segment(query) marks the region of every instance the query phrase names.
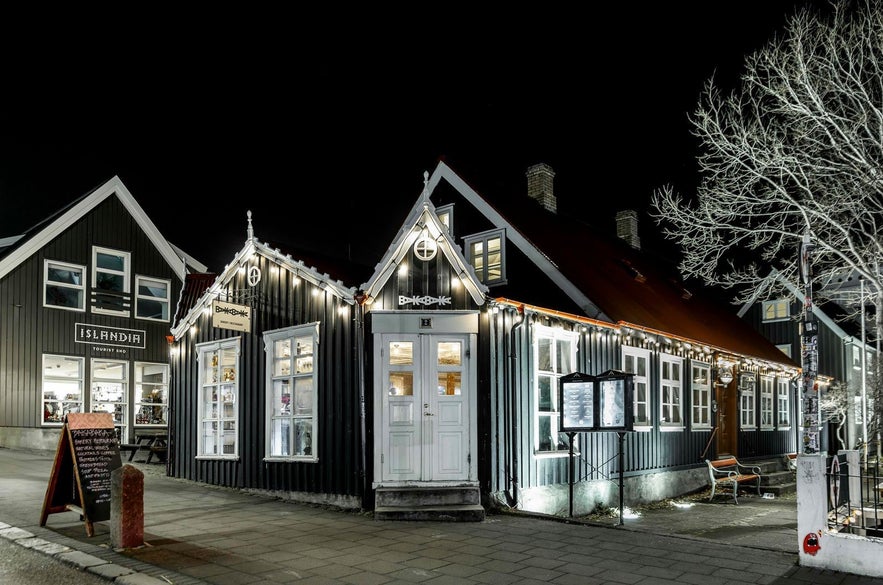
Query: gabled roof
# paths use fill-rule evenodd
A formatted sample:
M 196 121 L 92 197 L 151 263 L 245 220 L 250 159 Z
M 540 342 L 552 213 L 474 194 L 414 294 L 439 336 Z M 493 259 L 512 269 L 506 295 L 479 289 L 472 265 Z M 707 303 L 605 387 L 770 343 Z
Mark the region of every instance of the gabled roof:
M 200 312 L 211 307 L 212 301 L 220 297 L 223 289 L 233 278 L 239 269 L 245 266 L 252 255 L 260 255 L 275 263 L 280 269 L 287 270 L 301 279 L 323 289 L 351 305 L 355 304 L 356 288 L 346 287 L 342 281 L 333 279 L 329 274 L 292 256 L 254 238 L 252 230 L 249 225 L 249 237 L 244 246 L 218 276 L 208 273 L 194 276 L 186 281 L 179 304 L 174 325 L 170 331 L 178 340 L 196 320 Z
M 504 213 L 469 186 L 442 161 L 429 179 L 430 192 L 443 178 L 453 187 L 497 228 L 506 230 L 507 245 L 513 245 L 537 266 L 590 318 L 642 328 L 683 338 L 742 355 L 789 365 L 797 365 L 751 326 L 722 304 L 685 288 L 676 273 L 667 271 L 659 260 L 631 247 L 620 239 L 608 237 L 592 226 L 567 215 L 550 212 L 528 198 L 507 198 Z M 513 292 L 521 301 L 532 303 L 531 290 Z
M 827 311 L 814 301 L 811 308 L 813 315 L 838 337 L 844 340 L 851 339 L 857 343 L 862 343 L 860 334 L 847 332 L 841 323 L 830 315 L 829 313 L 845 316 L 846 312 L 838 305 L 832 302 L 826 303 Z M 805 292 L 801 290 L 790 281 L 781 275 L 778 270 L 772 269 L 766 280 L 777 280 L 793 295 L 794 299 L 803 304 L 805 299 Z M 760 295 L 766 288 L 758 287 L 758 293 L 741 306 L 737 314 L 741 319 L 747 313 L 750 308 L 760 300 Z M 864 343 L 865 349 L 869 351 L 877 351 L 874 346 Z
M 438 218 L 434 206 L 428 197 L 435 183 L 427 182 L 421 196 L 413 206 L 397 236 L 393 241 L 377 266 L 373 275 L 362 287 L 364 293 L 370 297 L 375 297 L 395 272 L 418 238 L 425 234 L 437 243 L 438 249 L 452 266 L 466 289 L 477 305 L 483 305 L 488 288 L 476 276 L 473 268 L 465 259 L 460 248 L 451 239 L 448 231 Z
M 109 197 L 116 196 L 132 216 L 175 273 L 183 278 L 187 270 L 185 259 L 178 255 L 127 189 L 118 176 L 114 177 L 35 226 L 20 236 L 4 239 L 10 242 L 0 259 L 0 278 L 4 277 L 18 266 Z M 189 265 L 205 271 L 206 267 L 188 256 Z

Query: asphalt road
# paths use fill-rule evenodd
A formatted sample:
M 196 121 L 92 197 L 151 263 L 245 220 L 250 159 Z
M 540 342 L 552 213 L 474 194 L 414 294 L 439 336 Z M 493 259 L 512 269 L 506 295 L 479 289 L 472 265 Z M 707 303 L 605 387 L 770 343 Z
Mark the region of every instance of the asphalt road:
M 0 582 L 4 585 L 45 585 L 49 583 L 59 585 L 107 585 L 108 581 L 96 575 L 78 569 L 64 563 L 51 556 L 21 546 L 4 538 L 0 538 Z

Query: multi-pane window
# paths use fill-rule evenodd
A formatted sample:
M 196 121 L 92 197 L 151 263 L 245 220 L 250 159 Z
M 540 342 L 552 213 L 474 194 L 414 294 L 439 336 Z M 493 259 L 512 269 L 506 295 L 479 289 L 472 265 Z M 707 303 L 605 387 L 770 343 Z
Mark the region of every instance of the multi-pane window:
M 85 267 L 76 265 L 47 260 L 44 263 L 44 306 L 81 311 L 85 311 Z
M 706 364 L 694 363 L 691 367 L 691 381 L 692 401 L 691 405 L 692 419 L 691 424 L 693 429 L 706 429 L 711 427 L 711 387 L 710 366 Z
M 774 425 L 773 413 L 774 403 L 774 378 L 767 376 L 760 376 L 760 418 L 761 428 L 767 430 L 773 429 Z
M 786 299 L 777 299 L 779 300 L 763 301 L 762 304 L 762 318 L 763 322 L 782 320 L 786 319 L 790 317 L 790 302 Z
M 93 359 L 91 363 L 91 412 L 111 413 L 118 440 L 122 442 L 128 442 L 128 362 L 124 361 Z
M 650 401 L 649 390 L 650 386 L 649 371 L 649 350 L 626 346 L 623 346 L 623 370 L 634 375 L 634 426 L 650 426 Z
M 487 232 L 466 238 L 465 241 L 470 263 L 474 267 L 477 278 L 485 284 L 502 284 L 505 280 L 505 240 L 502 230 L 495 230 L 491 232 Z
M 207 458 L 238 458 L 239 353 L 240 338 L 232 338 L 223 341 L 197 345 L 199 363 L 200 405 L 198 415 L 198 457 Z
M 660 427 L 683 427 L 682 400 L 682 372 L 683 366 L 682 359 L 674 356 L 666 355 L 660 355 L 660 362 L 661 373 L 660 378 L 661 397 L 660 402 Z
M 453 225 L 454 216 L 453 209 L 453 203 L 448 205 L 440 206 L 435 209 L 440 222 L 447 228 L 449 236 L 454 236 Z
M 318 365 L 316 361 L 318 345 L 318 324 L 314 323 L 265 333 L 264 337 L 268 371 L 267 380 L 267 457 L 314 461 L 318 458 L 317 447 L 314 442 L 317 432 L 318 421 L 316 403 Z
M 739 386 L 740 418 L 740 424 L 741 428 L 746 429 L 756 428 L 755 384 L 755 375 L 747 374 L 740 375 Z
M 93 247 L 93 266 L 92 283 L 94 300 L 93 311 L 97 312 L 118 314 L 128 316 L 130 312 L 130 300 L 128 296 L 130 292 L 130 280 L 129 276 L 130 264 L 130 253 L 97 247 Z
M 777 424 L 780 429 L 784 427 L 790 427 L 790 386 L 788 378 L 776 378 L 777 412 Z
M 135 362 L 135 391 L 134 395 L 135 405 L 135 426 L 166 426 L 168 422 L 168 378 L 169 366 L 165 364 Z
M 569 451 L 569 442 L 565 433 L 559 432 L 560 410 L 558 391 L 558 381 L 560 377 L 574 372 L 578 334 L 560 329 L 537 325 L 534 328 L 533 354 L 534 379 L 534 401 L 535 449 L 539 452 Z
M 152 278 L 136 276 L 136 317 L 143 319 L 169 321 L 170 309 L 170 281 Z
M 62 425 L 66 414 L 83 412 L 84 364 L 84 358 L 58 355 L 43 355 L 42 364 L 42 425 Z

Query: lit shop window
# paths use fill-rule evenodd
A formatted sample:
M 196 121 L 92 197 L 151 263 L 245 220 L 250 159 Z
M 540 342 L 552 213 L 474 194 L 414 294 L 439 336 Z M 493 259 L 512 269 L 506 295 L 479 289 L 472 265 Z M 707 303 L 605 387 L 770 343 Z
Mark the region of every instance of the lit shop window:
M 634 427 L 649 427 L 651 423 L 650 418 L 649 371 L 649 350 L 627 346 L 623 346 L 623 370 L 634 375 Z
M 763 375 L 760 379 L 760 406 L 761 428 L 767 430 L 772 430 L 774 427 L 773 411 L 774 403 L 774 378 Z
M 706 429 L 710 428 L 711 412 L 711 389 L 710 366 L 706 364 L 694 363 L 691 368 L 692 374 L 692 422 L 691 420 L 692 429 Z
M 102 412 L 111 413 L 118 440 L 122 442 L 129 442 L 128 433 L 128 363 L 123 361 L 103 360 L 91 360 L 91 412 Z
M 754 375 L 744 374 L 740 377 L 739 385 L 740 415 L 740 425 L 742 429 L 751 429 L 756 428 L 755 384 L 755 379 Z
M 240 338 L 235 338 L 222 341 L 197 345 L 199 363 L 200 401 L 198 443 L 198 458 L 238 458 L 239 353 L 240 349 Z
M 143 363 L 135 363 L 135 426 L 166 426 L 168 422 L 167 418 L 168 412 L 168 378 L 169 366 L 165 364 Z
M 264 333 L 268 373 L 267 402 L 268 406 L 267 425 L 267 458 L 280 458 L 315 462 L 318 458 L 317 447 L 314 441 L 318 425 L 316 401 L 318 367 L 315 362 L 318 345 L 318 323 Z
M 533 353 L 534 375 L 534 407 L 535 449 L 538 453 L 567 452 L 570 447 L 567 434 L 559 431 L 560 411 L 558 387 L 560 377 L 575 372 L 576 352 L 578 334 L 560 329 L 536 325 L 534 329 Z
M 42 382 L 42 425 L 62 425 L 66 414 L 83 412 L 84 364 L 84 358 L 56 355 L 43 355 Z
M 777 426 L 781 429 L 790 427 L 790 384 L 788 378 L 776 378 L 777 398 Z
M 683 359 L 669 355 L 660 355 L 660 362 L 661 373 L 660 378 L 661 397 L 660 402 L 660 427 L 683 428 L 682 392 L 683 386 L 682 374 L 683 368 Z
M 44 264 L 44 306 L 79 311 L 85 311 L 85 281 L 84 276 L 86 269 L 82 266 L 46 260 Z

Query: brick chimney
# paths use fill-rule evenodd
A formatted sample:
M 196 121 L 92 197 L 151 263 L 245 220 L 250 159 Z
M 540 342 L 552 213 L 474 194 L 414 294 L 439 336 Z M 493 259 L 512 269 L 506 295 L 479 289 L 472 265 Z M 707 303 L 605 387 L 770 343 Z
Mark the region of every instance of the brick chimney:
M 554 213 L 557 213 L 557 200 L 554 194 L 553 183 L 555 173 L 550 166 L 544 163 L 540 163 L 529 167 L 526 172 L 527 182 L 527 195 L 535 200 L 546 209 Z
M 616 213 L 616 232 L 618 237 L 622 239 L 634 249 L 640 250 L 640 239 L 638 233 L 638 216 L 636 211 L 632 210 L 623 210 Z

